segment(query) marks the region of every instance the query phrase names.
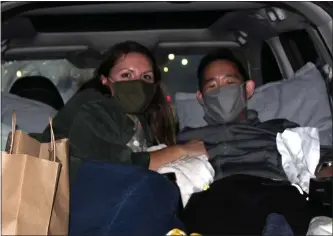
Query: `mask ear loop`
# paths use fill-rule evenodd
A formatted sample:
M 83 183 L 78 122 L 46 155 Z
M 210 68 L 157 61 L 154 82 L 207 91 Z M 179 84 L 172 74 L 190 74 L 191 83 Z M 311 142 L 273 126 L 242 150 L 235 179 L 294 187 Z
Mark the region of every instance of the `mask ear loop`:
M 116 83 L 116 82 L 112 80 L 111 76 L 107 76 L 109 77 L 106 77 L 108 81 L 110 81 L 112 85 L 109 87 L 110 93 L 111 95 L 112 96 L 110 97 L 115 96 L 115 90 L 113 84 Z
M 248 113 L 248 101 L 247 92 L 246 85 L 246 81 L 245 81 L 241 84 L 243 91 L 243 97 L 245 105 L 245 107 L 243 111 L 243 113 L 245 117 L 245 119 L 248 119 L 249 118 Z
M 111 83 L 115 83 L 115 80 L 114 82 L 111 76 L 107 77 L 106 77 Z
M 239 86 L 241 86 L 243 90 L 243 95 L 244 101 L 247 105 L 247 99 L 248 101 L 247 96 L 246 82 L 244 82 Z

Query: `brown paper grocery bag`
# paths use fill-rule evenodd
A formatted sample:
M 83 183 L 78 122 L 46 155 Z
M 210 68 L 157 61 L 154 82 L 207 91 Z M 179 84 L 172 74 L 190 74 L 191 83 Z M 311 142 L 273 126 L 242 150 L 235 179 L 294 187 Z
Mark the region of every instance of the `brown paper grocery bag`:
M 2 188 L 2 222 L 1 226 L 2 230 L 2 235 L 44 235 L 48 234 L 54 199 L 56 189 L 60 172 L 60 163 L 56 163 L 55 148 L 51 149 L 51 156 L 50 160 L 39 159 L 37 155 L 31 155 L 28 153 L 13 153 L 14 140 L 20 136 L 14 137 L 23 131 L 15 131 L 16 121 L 14 113 L 13 118 L 12 132 L 10 135 L 10 147 L 8 152 L 2 152 L 2 170 L 1 174 Z M 39 145 L 37 141 L 32 139 L 30 140 L 28 136 L 21 135 L 21 138 L 26 137 L 32 149 L 36 149 Z M 20 141 L 24 141 L 22 138 Z
M 69 144 L 68 139 L 61 139 L 55 141 L 55 147 L 57 159 L 62 165 L 59 180 L 58 185 L 55 196 L 54 202 L 53 209 L 50 222 L 49 233 L 51 235 L 68 235 L 69 213 L 70 192 L 69 189 Z M 48 159 L 50 155 L 49 154 L 49 144 L 44 142 L 41 146 L 40 153 L 39 157 L 43 159 Z M 51 127 L 51 132 L 53 132 L 52 129 Z
M 55 154 L 52 157 L 49 150 L 54 150 L 56 154 L 55 162 L 61 163 L 61 168 L 53 204 L 48 230 L 48 234 L 53 235 L 68 235 L 69 209 L 69 152 L 68 139 L 63 139 L 55 141 L 54 136 L 52 125 L 52 120 L 50 120 L 51 139 L 51 143 L 40 143 L 23 132 L 21 131 L 16 131 L 13 137 L 12 154 L 27 154 L 41 159 L 48 162 L 53 161 Z

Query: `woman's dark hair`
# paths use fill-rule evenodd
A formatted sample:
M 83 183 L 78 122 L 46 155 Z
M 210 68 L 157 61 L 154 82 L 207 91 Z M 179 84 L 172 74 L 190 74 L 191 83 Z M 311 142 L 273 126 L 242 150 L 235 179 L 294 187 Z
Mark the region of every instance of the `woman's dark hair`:
M 230 49 L 220 49 L 220 50 L 207 54 L 201 61 L 197 70 L 197 74 L 199 85 L 199 89 L 201 90 L 203 86 L 203 79 L 204 72 L 207 66 L 213 62 L 219 60 L 226 60 L 231 62 L 236 65 L 236 66 L 244 80 L 245 82 L 249 79 L 248 75 L 242 64 L 233 54 Z
M 161 85 L 161 75 L 156 60 L 148 48 L 134 41 L 126 41 L 121 43 L 116 44 L 105 53 L 105 58 L 102 62 L 97 70 L 96 70 L 94 78 L 84 84 L 80 89 L 80 91 L 90 88 L 97 90 L 104 94 L 110 94 L 109 88 L 103 85 L 100 80 L 102 75 L 108 77 L 112 68 L 122 56 L 126 55 L 129 53 L 138 53 L 144 55 L 151 61 L 156 87 L 156 93 L 150 105 L 146 111 L 146 116 L 156 143 L 164 143 L 168 145 L 171 145 L 175 143 L 175 118 L 170 105 L 167 101 Z

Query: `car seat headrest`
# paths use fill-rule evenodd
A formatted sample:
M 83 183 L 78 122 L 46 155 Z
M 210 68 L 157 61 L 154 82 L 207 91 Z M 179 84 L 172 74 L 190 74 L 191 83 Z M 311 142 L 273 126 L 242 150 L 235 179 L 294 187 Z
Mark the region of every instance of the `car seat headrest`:
M 15 81 L 11 88 L 9 92 L 18 96 L 37 101 L 43 103 L 52 107 L 57 110 L 60 110 L 64 106 L 64 102 L 61 95 L 58 90 L 56 86 L 47 78 L 42 76 L 28 76 L 19 79 Z

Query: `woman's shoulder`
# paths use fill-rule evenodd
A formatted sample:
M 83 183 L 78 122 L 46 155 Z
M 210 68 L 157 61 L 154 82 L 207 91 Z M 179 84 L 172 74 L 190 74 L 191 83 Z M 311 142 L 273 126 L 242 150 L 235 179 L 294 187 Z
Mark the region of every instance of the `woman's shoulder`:
M 113 100 L 111 97 L 106 95 L 102 93 L 97 90 L 93 89 L 86 89 L 81 91 L 76 94 L 67 102 L 65 106 L 67 106 L 72 104 L 76 104 L 79 106 L 89 103 L 93 102 L 104 101 L 108 100 L 109 102 Z
M 71 98 L 66 104 L 63 110 L 67 110 L 66 112 L 72 111 L 76 111 L 77 112 L 83 109 L 96 110 L 97 110 L 103 107 L 111 110 L 114 112 L 119 112 L 123 113 L 121 109 L 121 108 L 116 100 L 110 96 L 105 95 L 98 91 L 93 89 L 87 89 L 78 93 Z
M 126 114 L 121 110 L 121 108 L 115 99 L 111 97 L 103 95 L 103 94 L 95 90 L 91 89 L 86 90 L 82 91 L 77 94 L 65 104 L 65 105 L 57 114 L 53 119 L 53 126 L 59 131 L 65 135 L 69 132 L 70 128 L 75 120 L 86 120 L 89 124 L 94 123 L 103 123 L 107 121 L 110 123 L 116 123 L 120 125 L 125 122 L 126 118 Z

